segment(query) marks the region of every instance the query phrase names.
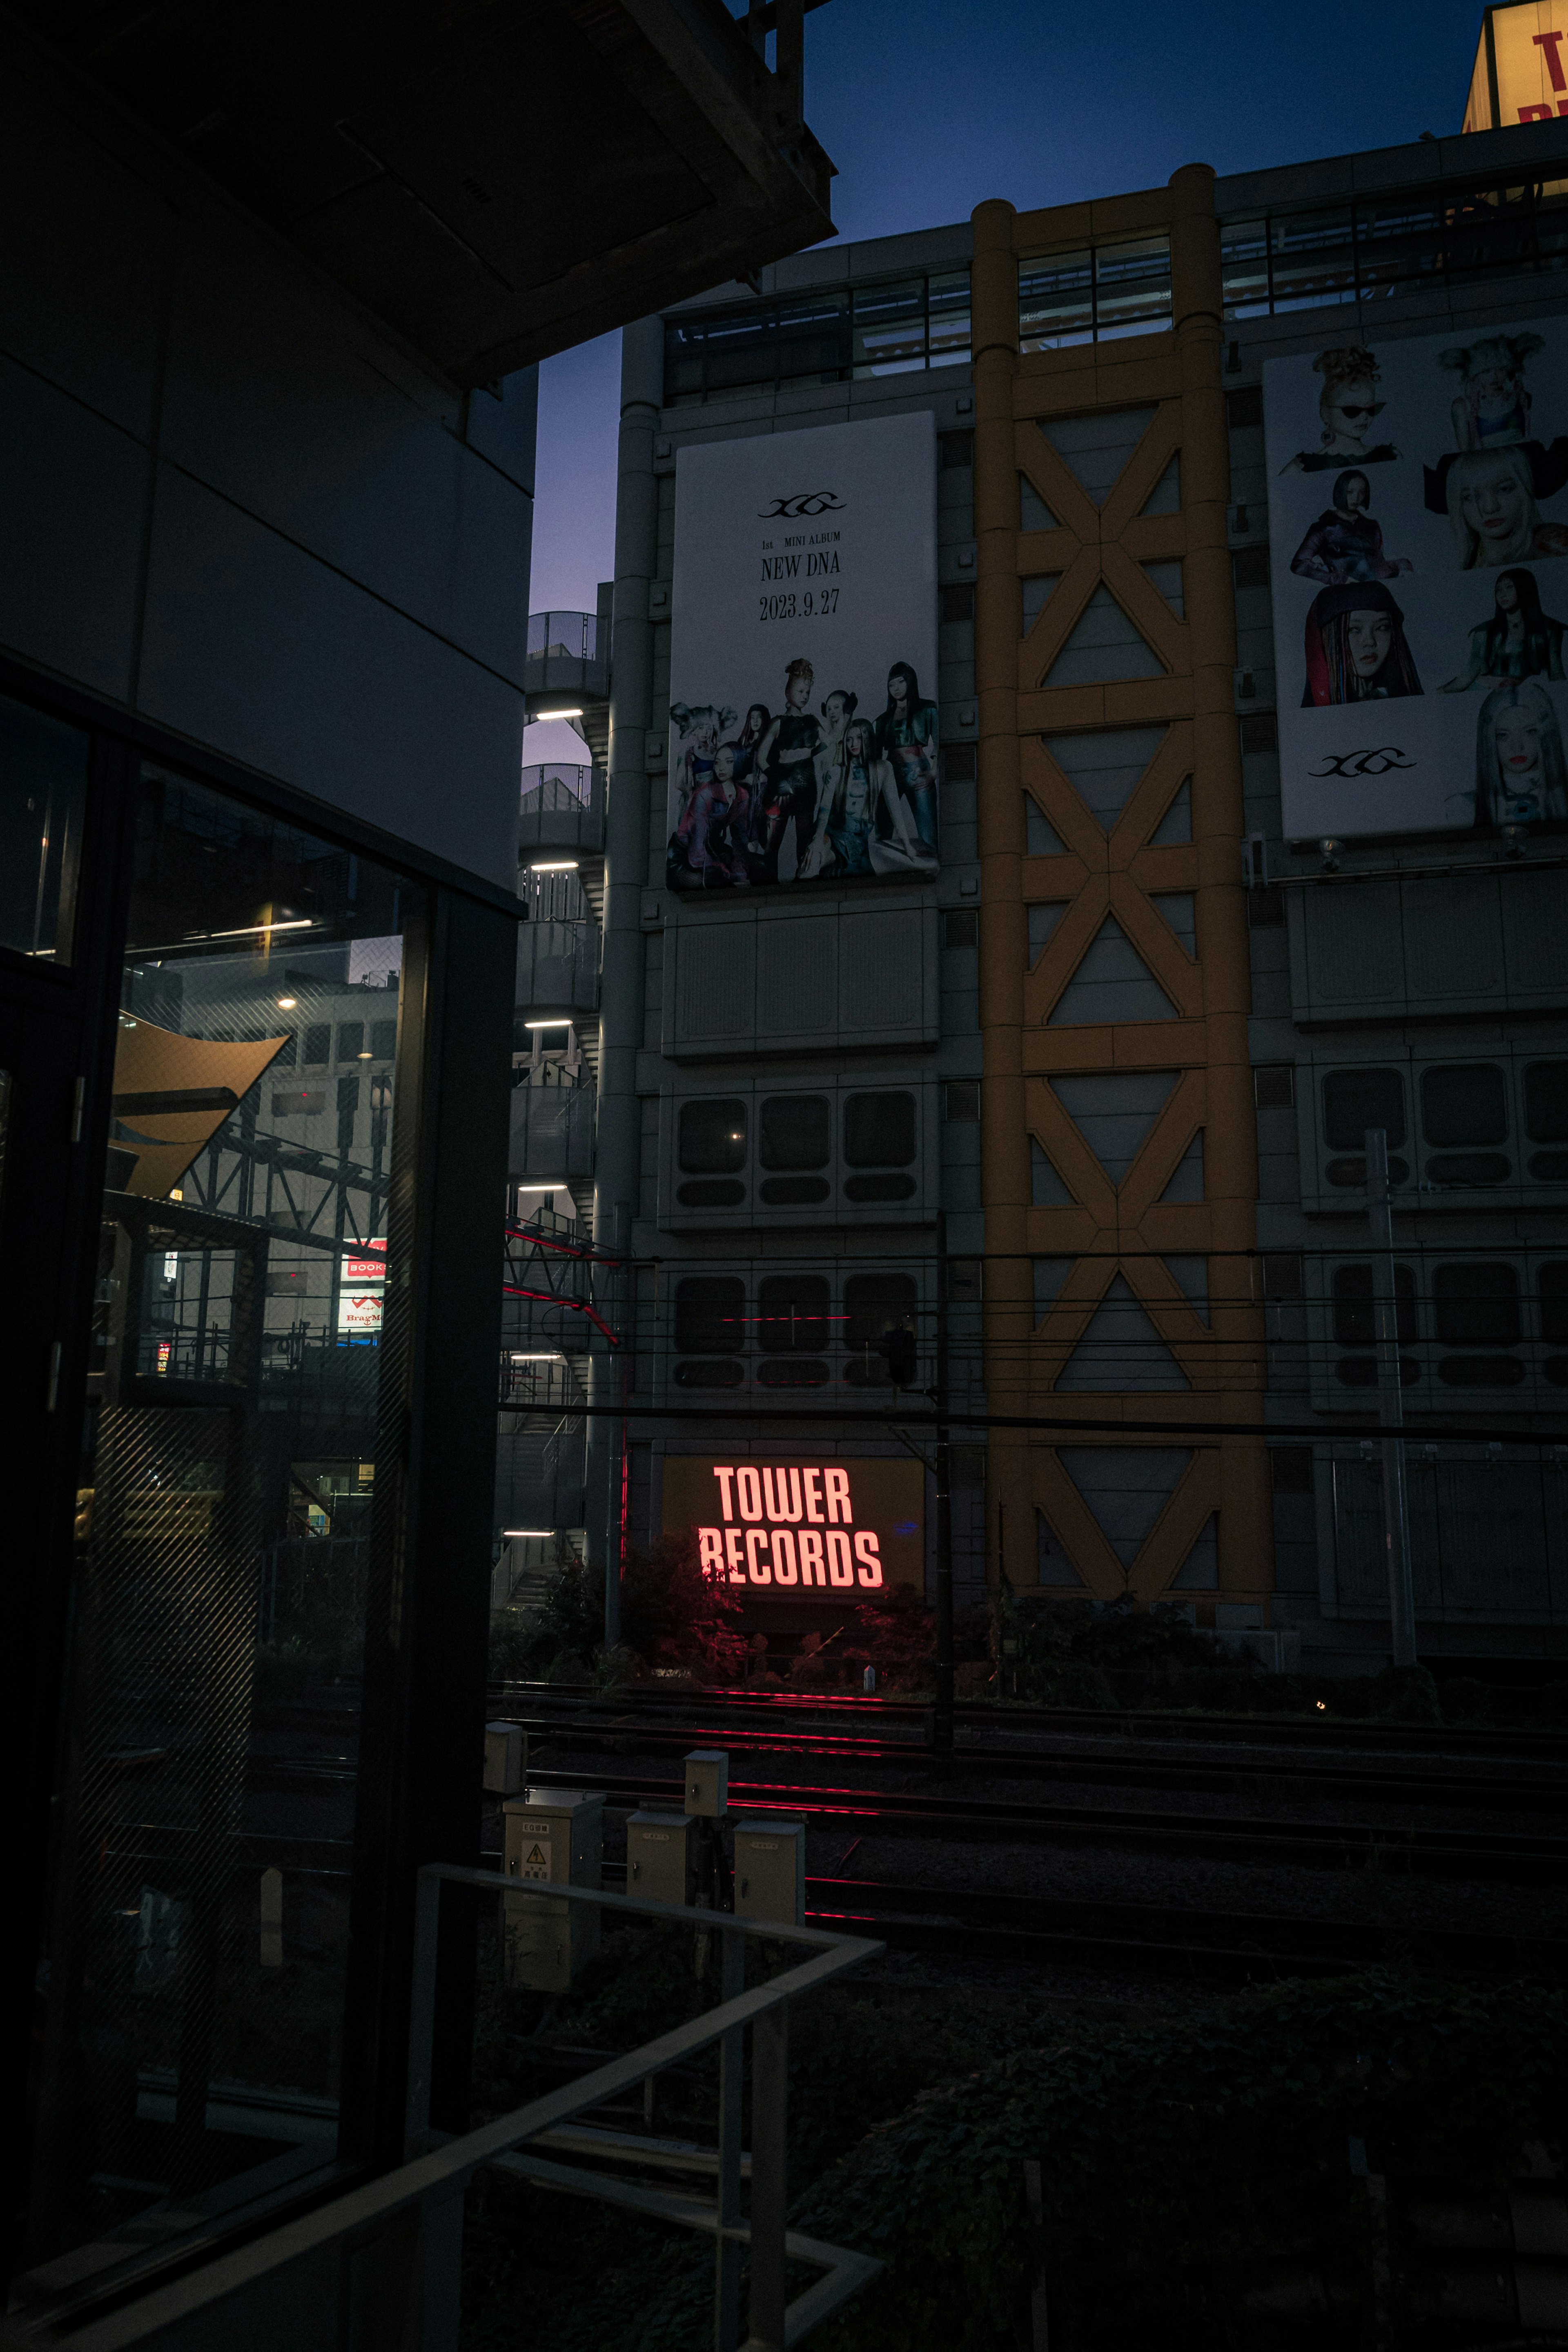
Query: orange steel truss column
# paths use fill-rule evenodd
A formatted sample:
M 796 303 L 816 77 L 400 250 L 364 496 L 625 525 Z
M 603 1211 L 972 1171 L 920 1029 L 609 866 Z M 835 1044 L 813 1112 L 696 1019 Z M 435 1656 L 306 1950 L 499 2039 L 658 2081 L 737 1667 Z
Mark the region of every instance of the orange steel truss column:
M 1271 1510 L 1261 1441 L 1220 1436 L 1223 1424 L 1261 1420 L 1266 1360 L 1255 1265 L 1256 1144 L 1247 1034 L 1249 992 L 1231 567 L 1219 259 L 1211 171 L 1194 164 L 1161 190 L 1024 215 L 990 201 L 974 213 L 978 825 L 982 878 L 983 1181 L 987 1224 L 986 1374 L 991 1411 L 1189 1425 L 1122 1439 L 1084 1432 L 1082 1448 L 1134 1449 L 1123 1471 L 1079 1450 L 1079 1441 L 992 1433 L 988 1558 L 1019 1588 L 1154 1602 L 1192 1562 L 1183 1593 L 1208 1622 L 1218 1600 L 1271 1604 Z M 1019 352 L 1019 260 L 1163 236 L 1171 246 L 1172 326 L 1157 332 Z M 1142 1075 L 1153 1109 L 1124 1161 L 1106 1165 L 1051 1081 Z M 1092 948 L 1101 958 L 1111 950 L 1149 980 L 1137 1017 L 1103 1017 L 1104 992 L 1065 997 Z M 1091 1329 L 1145 1332 L 1166 1384 L 1094 1389 L 1083 1366 L 1115 1359 Z M 1059 661 L 1081 627 L 1142 643 L 1125 679 Z M 1117 805 L 1092 806 L 1071 776 L 1132 746 L 1140 770 Z M 1104 1497 L 1120 1484 L 1147 1498 L 1119 1527 Z M 1192 1262 L 1207 1261 L 1207 1321 L 1188 1294 Z M 1112 474 L 1074 454 L 1096 440 L 1118 452 Z M 1166 910 L 1191 898 L 1192 940 L 1180 937 Z M 1031 963 L 1030 907 L 1052 910 Z M 1051 1197 L 1036 1206 L 1031 1167 L 1048 1163 Z M 1044 588 L 1026 631 L 1021 583 Z M 1033 1260 L 1051 1266 L 1037 1307 Z M 1029 846 L 1031 801 L 1045 845 Z M 1217 1581 L 1205 1535 L 1214 1521 Z

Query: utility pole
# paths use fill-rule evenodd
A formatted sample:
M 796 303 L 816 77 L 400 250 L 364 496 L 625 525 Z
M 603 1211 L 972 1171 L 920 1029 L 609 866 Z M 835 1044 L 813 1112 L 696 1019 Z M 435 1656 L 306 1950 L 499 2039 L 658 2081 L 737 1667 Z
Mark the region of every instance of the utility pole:
M 1385 1537 L 1389 1585 L 1393 1665 L 1399 1669 L 1415 1665 L 1416 1655 L 1405 1455 L 1396 1285 L 1385 1129 L 1364 1130 L 1370 1227 L 1375 1255 L 1373 1278 L 1376 1314 Z
M 937 1247 L 936 1360 L 936 1694 L 933 1718 L 933 1750 L 939 1754 L 950 1754 L 953 1746 L 954 1653 L 950 1452 L 947 1415 L 949 1405 L 948 1269 L 946 1212 L 938 1212 L 936 1222 Z

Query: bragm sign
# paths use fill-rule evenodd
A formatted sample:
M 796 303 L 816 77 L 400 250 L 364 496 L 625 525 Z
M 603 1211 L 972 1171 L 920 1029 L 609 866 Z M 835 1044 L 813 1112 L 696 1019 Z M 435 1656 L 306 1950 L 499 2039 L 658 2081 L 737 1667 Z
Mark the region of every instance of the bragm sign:
M 1568 319 L 1548 318 L 1512 324 L 1479 320 L 1431 337 L 1338 336 L 1317 352 L 1266 362 L 1264 373 L 1274 628 L 1283 822 L 1287 837 L 1541 827 L 1568 821 Z
M 695 1536 L 703 1569 L 716 1581 L 747 1589 L 759 1598 L 857 1600 L 900 1583 L 925 1587 L 924 1473 L 917 1463 L 887 1459 L 792 1460 L 666 1456 L 664 1466 L 663 1530 Z
M 685 447 L 677 457 L 672 617 L 667 884 L 681 893 L 748 891 L 758 887 L 936 875 L 938 861 L 935 425 L 926 413 Z

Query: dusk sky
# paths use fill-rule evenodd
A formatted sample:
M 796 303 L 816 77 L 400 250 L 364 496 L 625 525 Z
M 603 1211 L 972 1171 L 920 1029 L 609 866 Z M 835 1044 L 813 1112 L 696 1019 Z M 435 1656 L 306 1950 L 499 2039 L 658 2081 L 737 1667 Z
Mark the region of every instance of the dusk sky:
M 925 0 L 831 0 L 806 19 L 806 117 L 838 169 L 831 207 L 841 238 L 849 242 L 964 219 L 985 197 L 1004 196 L 1021 210 L 1163 184 L 1181 163 L 1202 160 L 1228 173 L 1458 131 L 1481 16 L 1476 0 L 1396 0 L 1379 9 L 1327 0 L 1309 10 L 1191 0 L 1183 7 L 1129 0 L 1117 6 L 1068 6 L 1060 0 L 973 0 L 959 8 Z M 591 610 L 612 563 L 619 335 L 601 339 L 547 362 L 542 371 L 532 609 Z M 528 759 L 582 759 L 581 742 L 562 724 L 528 730 Z

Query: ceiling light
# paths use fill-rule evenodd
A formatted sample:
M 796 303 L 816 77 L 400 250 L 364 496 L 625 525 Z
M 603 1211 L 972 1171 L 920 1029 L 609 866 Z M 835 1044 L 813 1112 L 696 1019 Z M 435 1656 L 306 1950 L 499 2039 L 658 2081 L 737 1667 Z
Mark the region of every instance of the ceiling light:
M 584 709 L 580 706 L 548 709 L 536 709 L 529 713 L 529 724 L 541 723 L 554 719 L 569 720 L 582 718 Z
M 535 874 L 549 874 L 579 871 L 579 862 L 575 857 L 553 861 L 532 861 L 528 870 Z
M 554 1018 L 550 1019 L 531 1019 L 525 1022 L 523 1025 L 530 1031 L 545 1031 L 556 1029 L 570 1029 L 572 1025 L 570 1018 Z
M 518 1193 L 549 1192 L 559 1190 L 568 1189 L 566 1179 L 548 1181 L 540 1183 L 518 1184 L 514 1188 Z
M 291 1010 L 296 1008 L 298 1002 L 297 998 L 291 995 L 277 997 L 277 1003 L 279 1009 Z
M 555 1529 L 527 1529 L 512 1528 L 500 1531 L 505 1538 L 528 1538 L 544 1539 L 554 1535 Z
M 547 1363 L 564 1362 L 565 1357 L 559 1352 L 512 1352 L 508 1360 L 514 1363 L 537 1362 Z

